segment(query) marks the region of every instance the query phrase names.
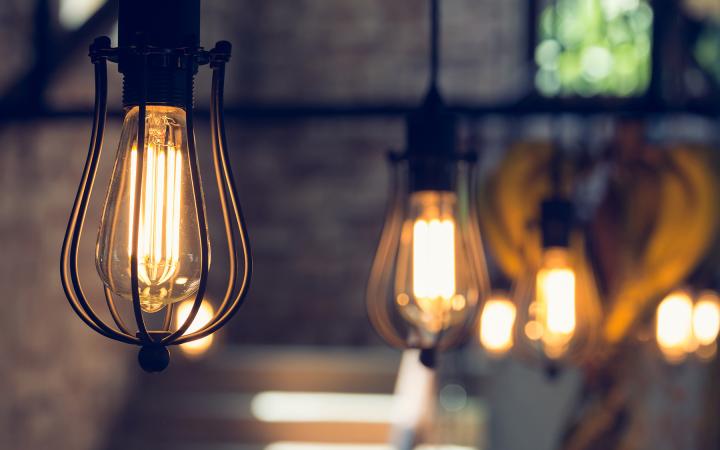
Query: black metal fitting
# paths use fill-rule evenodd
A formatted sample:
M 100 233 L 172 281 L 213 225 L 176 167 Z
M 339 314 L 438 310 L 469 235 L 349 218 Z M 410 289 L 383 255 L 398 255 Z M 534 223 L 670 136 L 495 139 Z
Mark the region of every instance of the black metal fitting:
M 188 94 L 192 95 L 192 84 L 187 84 L 187 74 L 189 70 L 194 76 L 198 69 L 197 53 L 201 50 L 199 46 L 200 30 L 200 0 L 124 0 L 120 2 L 119 21 L 118 69 L 123 75 L 123 103 L 125 107 L 138 106 L 141 100 L 141 89 L 146 92 L 146 103 L 151 104 L 184 107 Z
M 542 242 L 543 248 L 558 247 L 568 247 L 574 219 L 574 208 L 572 204 L 569 200 L 558 197 L 553 197 L 542 202 L 541 207 L 541 222 Z
M 445 107 L 437 88 L 433 85 L 429 90 L 421 107 L 407 116 L 406 133 L 407 148 L 403 157 L 409 162 L 410 184 L 410 190 L 414 192 L 426 190 L 445 191 L 450 191 L 454 189 L 456 176 L 455 164 L 461 157 L 456 152 L 457 140 L 457 117 Z

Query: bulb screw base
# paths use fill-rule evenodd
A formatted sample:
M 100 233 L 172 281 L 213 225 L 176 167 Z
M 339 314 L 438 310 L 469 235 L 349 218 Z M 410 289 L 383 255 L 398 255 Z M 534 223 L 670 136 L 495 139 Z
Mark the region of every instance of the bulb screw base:
M 157 68 L 149 67 L 145 71 L 137 65 L 135 69 L 126 69 L 123 75 L 123 107 L 139 106 L 141 99 L 141 89 L 142 77 L 145 76 L 146 90 L 146 104 L 185 107 L 189 88 L 192 92 L 188 93 L 193 96 L 192 87 L 188 88 L 186 70 L 175 68 Z
M 414 192 L 426 190 L 448 191 L 453 190 L 455 182 L 455 171 L 454 164 L 457 159 L 456 145 L 457 121 L 455 114 L 447 110 L 436 87 L 432 86 L 428 92 L 421 107 L 408 115 L 406 132 L 407 146 L 406 154 L 410 167 L 410 190 Z
M 187 76 L 189 71 L 197 74 L 198 64 L 192 54 L 199 48 L 200 26 L 200 0 L 122 0 L 119 4 L 118 49 L 118 69 L 124 75 L 123 88 L 123 106 L 128 107 L 140 105 L 142 97 L 142 83 L 145 82 L 145 103 L 150 104 L 184 107 L 188 96 Z

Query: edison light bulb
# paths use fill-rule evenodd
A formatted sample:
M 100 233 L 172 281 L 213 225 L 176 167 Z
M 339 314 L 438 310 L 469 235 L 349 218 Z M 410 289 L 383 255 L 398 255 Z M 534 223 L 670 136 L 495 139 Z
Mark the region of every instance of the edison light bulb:
M 667 295 L 658 306 L 656 316 L 656 340 L 661 351 L 667 361 L 673 363 L 683 362 L 687 353 L 693 352 L 696 347 L 693 329 L 693 302 L 689 293 L 684 290 L 677 290 Z
M 560 362 L 581 363 L 591 356 L 600 337 L 602 313 L 591 268 L 585 257 L 584 242 L 580 234 L 572 231 L 573 209 L 567 200 L 556 198 L 542 202 L 542 249 L 537 263 L 529 262 L 527 274 L 517 281 L 515 298 L 518 309 L 518 324 L 516 328 L 516 340 L 522 343 L 522 353 L 555 363 Z
M 720 331 L 720 300 L 714 291 L 703 291 L 700 295 L 693 309 L 693 332 L 698 345 L 701 346 L 710 346 L 714 344 Z
M 568 250 L 564 248 L 551 248 L 544 251 L 541 267 L 536 276 L 535 299 L 531 307 L 535 319 L 525 325 L 525 331 L 529 338 L 541 341 L 545 352 L 548 357 L 555 359 L 563 356 L 575 332 L 576 326 L 576 277 L 575 272 L 571 265 Z
M 715 291 L 707 290 L 700 293 L 699 297 L 693 309 L 693 332 L 697 347 L 696 354 L 700 360 L 708 360 L 714 357 L 717 351 L 717 346 L 716 342 L 720 329 L 720 299 Z
M 205 337 L 185 343 L 180 344 L 180 348 L 188 357 L 197 357 L 203 354 L 209 349 L 212 344 L 215 336 L 211 334 Z M 199 309 L 193 321 L 185 333 L 189 334 L 199 330 L 212 320 L 214 314 L 214 310 L 211 304 L 207 301 L 203 300 Z M 187 301 L 179 304 L 176 315 L 176 327 L 179 329 L 189 316 L 193 306 L 193 301 Z
M 131 276 L 132 233 L 134 216 L 136 180 L 142 177 L 139 195 L 138 239 L 137 254 L 138 292 L 142 309 L 147 312 L 157 312 L 166 305 L 186 299 L 198 291 L 201 272 L 201 252 L 200 235 L 189 162 L 188 139 L 184 109 L 176 107 L 147 105 L 142 165 L 137 150 L 138 107 L 131 108 L 125 115 L 120 143 L 110 184 L 107 194 L 97 243 L 96 266 L 103 282 L 114 295 L 132 301 Z
M 516 314 L 516 306 L 505 294 L 493 294 L 486 302 L 481 314 L 479 334 L 480 342 L 483 348 L 492 356 L 499 357 L 504 355 L 512 349 L 514 343 L 513 332 L 515 324 Z
M 373 325 L 385 340 L 398 347 L 430 349 L 450 347 L 470 334 L 476 318 L 480 300 L 487 285 L 485 268 L 477 223 L 471 213 L 465 179 L 456 182 L 462 189 L 433 190 L 429 189 L 396 192 L 396 197 L 389 212 L 373 266 L 367 292 L 368 312 Z

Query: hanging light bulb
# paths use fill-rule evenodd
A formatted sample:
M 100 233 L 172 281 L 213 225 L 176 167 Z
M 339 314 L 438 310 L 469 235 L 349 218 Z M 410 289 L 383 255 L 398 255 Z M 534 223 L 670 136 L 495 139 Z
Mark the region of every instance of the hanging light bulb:
M 506 293 L 495 293 L 488 298 L 482 310 L 480 324 L 479 334 L 480 342 L 482 346 L 488 354 L 494 357 L 501 357 L 508 353 L 512 348 L 514 344 L 514 330 L 516 315 L 516 309 L 515 305 L 508 297 Z
M 701 360 L 709 360 L 715 356 L 717 349 L 716 342 L 720 328 L 720 301 L 716 292 L 709 290 L 701 291 L 694 303 L 691 292 L 687 289 L 679 289 L 667 295 L 658 306 L 656 314 L 656 340 L 659 348 L 666 361 L 672 364 L 677 364 L 683 362 L 689 354 L 694 354 Z
M 183 344 L 209 337 L 227 322 L 242 304 L 249 285 L 251 262 L 247 234 L 228 161 L 222 102 L 225 66 L 230 56 L 230 43 L 220 42 L 209 52 L 199 46 L 200 0 L 123 0 L 119 5 L 119 47 L 111 48 L 107 37 L 97 38 L 89 50 L 95 69 L 95 115 L 88 157 L 62 249 L 61 274 L 64 290 L 73 309 L 89 327 L 108 338 L 141 346 L 139 358 L 141 367 L 150 372 L 162 371 L 169 362 L 168 346 Z M 107 192 L 96 246 L 96 268 L 105 287 L 105 299 L 115 326 L 110 326 L 97 315 L 87 299 L 79 281 L 77 258 L 84 220 L 96 174 L 102 145 L 106 114 L 107 82 L 107 61 L 116 62 L 123 77 L 123 128 L 112 175 Z M 216 313 L 210 317 L 202 317 L 208 310 L 203 302 L 210 264 L 210 244 L 207 230 L 204 201 L 193 128 L 193 86 L 198 67 L 207 64 L 212 68 L 211 121 L 212 152 L 229 253 L 229 274 L 225 295 Z M 165 316 L 159 329 L 149 329 L 144 313 L 156 313 L 165 309 Z M 183 317 L 173 322 L 173 304 L 185 300 Z M 122 309 L 132 309 L 136 330 L 126 324 Z
M 539 263 L 530 268 L 525 276 L 518 282 L 515 295 L 518 308 L 518 322 L 516 334 L 525 354 L 553 364 L 564 361 L 580 363 L 590 356 L 599 337 L 601 313 L 594 291 L 594 278 L 583 259 L 583 243 L 572 233 L 573 207 L 569 201 L 556 197 L 543 202 L 541 210 L 542 249 Z
M 715 291 L 711 290 L 706 290 L 701 292 L 693 308 L 693 332 L 697 345 L 696 354 L 702 360 L 709 360 L 715 356 L 717 349 L 716 341 L 720 330 L 720 299 Z
M 380 335 L 390 344 L 400 348 L 420 348 L 422 361 L 429 366 L 433 365 L 435 349 L 452 347 L 470 334 L 476 320 L 480 302 L 487 288 L 487 277 L 474 204 L 473 155 L 459 155 L 456 150 L 456 118 L 445 108 L 437 86 L 438 36 L 439 9 L 437 0 L 431 0 L 432 31 L 431 36 L 431 83 L 423 105 L 407 117 L 407 150 L 403 153 L 390 155 L 393 166 L 392 192 L 387 217 L 368 283 L 367 303 L 370 320 Z
M 419 348 L 428 350 L 451 347 L 467 337 L 474 325 L 482 298 L 488 287 L 486 270 L 474 208 L 470 200 L 472 181 L 471 168 L 468 161 L 438 150 L 453 148 L 452 136 L 443 136 L 451 142 L 432 142 L 430 147 L 424 147 L 411 136 L 418 131 L 419 121 L 431 120 L 424 114 L 435 114 L 422 111 L 422 117 L 412 117 L 409 127 L 410 146 L 405 154 L 393 158 L 394 166 L 393 191 L 385 224 L 371 272 L 367 294 L 369 316 L 374 327 L 388 343 L 401 348 Z M 444 115 L 433 119 L 447 120 Z M 426 357 L 432 359 L 430 353 L 424 353 Z
M 666 360 L 671 363 L 678 363 L 683 361 L 687 354 L 695 350 L 696 344 L 693 332 L 693 302 L 690 293 L 686 290 L 676 290 L 667 295 L 658 306 L 656 316 L 656 340 L 661 351 Z

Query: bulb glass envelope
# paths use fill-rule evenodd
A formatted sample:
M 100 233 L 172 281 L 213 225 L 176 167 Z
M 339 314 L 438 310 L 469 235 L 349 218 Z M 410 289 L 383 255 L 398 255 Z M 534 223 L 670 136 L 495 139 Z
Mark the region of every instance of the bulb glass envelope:
M 515 344 L 520 356 L 531 361 L 556 364 L 562 363 L 582 364 L 594 355 L 601 340 L 602 310 L 598 298 L 594 275 L 585 255 L 585 244 L 580 232 L 571 232 L 568 247 L 551 247 L 543 249 L 539 262 L 529 262 L 525 273 L 516 283 L 514 297 L 517 308 L 517 320 L 515 330 Z
M 248 237 L 228 159 L 222 104 L 225 65 L 230 55 L 230 43 L 222 42 L 208 52 L 199 47 L 170 49 L 142 46 L 111 48 L 109 38 L 97 38 L 91 47 L 90 55 L 95 68 L 95 113 L 88 156 L 62 248 L 61 275 L 64 290 L 73 309 L 91 329 L 111 339 L 141 346 L 140 364 L 147 371 L 162 371 L 169 361 L 166 347 L 200 339 L 212 334 L 229 320 L 242 304 L 249 286 L 251 263 Z M 102 146 L 106 115 L 107 87 L 107 61 L 117 62 L 129 60 L 138 66 L 133 74 L 139 96 L 136 107 L 126 109 L 126 123 L 136 123 L 125 130 L 135 131 L 136 136 L 124 136 L 127 145 L 121 145 L 115 169 L 125 172 L 113 177 L 113 183 L 125 183 L 124 202 L 111 202 L 112 186 L 109 191 L 98 243 L 98 268 L 105 283 L 105 298 L 112 324 L 100 318 L 85 295 L 78 274 L 78 251 L 84 220 L 95 179 Z M 206 63 L 212 68 L 211 119 L 212 152 L 229 256 L 229 273 L 224 297 L 211 320 L 197 330 L 189 331 L 200 310 L 206 289 L 210 260 L 210 252 L 203 196 L 194 138 L 192 85 L 196 68 Z M 147 91 L 147 83 L 154 80 L 149 74 L 163 64 L 184 74 L 185 89 L 176 89 L 185 95 L 171 98 L 171 108 L 148 103 L 147 95 L 159 95 Z M 186 318 L 175 327 L 172 303 L 186 299 L 193 304 Z M 153 329 L 144 314 L 166 307 L 161 327 Z M 115 297 L 125 297 L 132 305 L 132 326 L 116 302 Z M 165 142 L 155 142 L 153 132 L 164 129 Z M 156 128 L 153 120 L 159 118 L 167 121 Z M 172 290 L 163 284 L 172 280 Z M 191 270 L 183 273 L 183 264 Z
M 456 345 L 473 333 L 480 305 L 488 289 L 487 274 L 475 208 L 473 163 L 460 159 L 447 161 L 456 177 L 453 188 L 411 190 L 409 163 L 403 157 L 394 157 L 392 161 L 391 193 L 385 223 L 371 271 L 367 294 L 368 313 L 373 326 L 385 341 L 398 348 L 445 349 Z

